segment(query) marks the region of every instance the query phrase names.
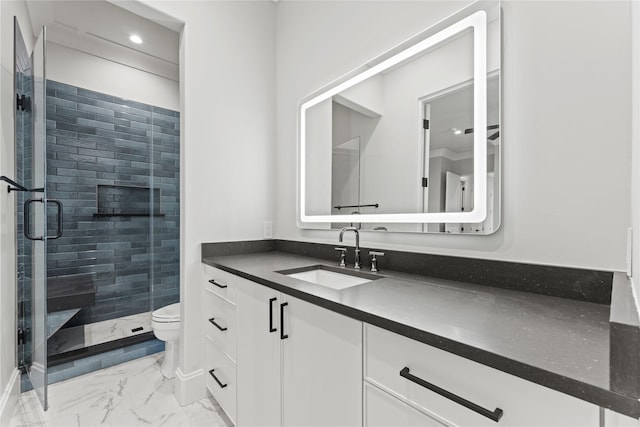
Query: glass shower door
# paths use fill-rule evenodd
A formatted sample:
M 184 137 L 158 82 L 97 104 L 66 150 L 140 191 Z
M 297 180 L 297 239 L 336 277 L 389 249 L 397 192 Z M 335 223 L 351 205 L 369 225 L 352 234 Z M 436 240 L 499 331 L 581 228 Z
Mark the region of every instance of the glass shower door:
M 45 36 L 45 28 L 37 39 L 31 57 L 26 60 L 27 52 L 17 21 L 14 21 L 14 28 L 16 88 L 16 167 L 17 179 L 29 191 L 20 191 L 17 200 L 18 228 L 17 244 L 18 248 L 18 279 L 21 292 L 18 324 L 23 336 L 23 341 L 19 350 L 20 361 L 25 370 L 34 389 L 45 410 L 47 409 L 47 286 L 46 243 L 47 239 L 46 156 L 46 123 Z

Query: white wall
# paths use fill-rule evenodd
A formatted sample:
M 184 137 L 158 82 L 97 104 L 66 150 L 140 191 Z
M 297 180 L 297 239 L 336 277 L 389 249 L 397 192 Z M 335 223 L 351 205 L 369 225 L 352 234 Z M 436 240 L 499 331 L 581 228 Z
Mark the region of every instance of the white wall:
M 352 87 L 341 92 L 335 97 L 347 102 L 343 105 L 370 116 L 378 116 L 384 113 L 385 106 L 382 99 L 383 91 L 383 74 L 377 74 Z
M 131 100 L 174 110 L 179 110 L 179 82 L 125 65 L 82 52 L 56 43 L 47 42 L 47 79 Z
M 634 286 L 634 293 L 636 300 L 636 307 L 640 307 L 639 301 L 640 291 L 640 3 L 633 1 L 631 10 L 632 36 L 632 104 L 631 112 L 632 124 L 632 164 L 631 187 L 632 221 L 633 234 L 632 237 L 632 255 L 629 261 L 632 265 L 632 282 Z
M 182 254 L 181 263 L 182 339 L 180 351 L 178 398 L 183 404 L 191 401 L 204 392 L 204 382 L 201 369 L 204 350 L 201 308 L 203 281 L 200 248 L 201 242 L 262 239 L 264 221 L 274 221 L 275 109 L 275 5 L 271 2 L 254 2 L 144 1 L 144 3 L 185 22 L 181 43 L 181 85 L 182 199 L 181 210 Z
M 626 230 L 631 221 L 629 194 L 630 186 L 631 121 L 630 116 L 630 4 L 626 2 L 551 2 L 503 1 L 503 128 L 504 158 L 503 219 L 500 231 L 490 236 L 467 236 L 363 233 L 362 244 L 376 247 L 521 262 L 623 271 L 625 264 Z M 333 243 L 338 239 L 335 232 L 297 229 L 295 219 L 296 105 L 301 98 L 428 26 L 442 15 L 439 11 L 461 6 L 456 2 L 334 2 L 293 1 L 277 3 L 278 90 L 277 195 L 277 238 Z
M 0 186 L 0 355 L 0 425 L 7 425 L 7 414 L 9 416 L 17 394 L 16 371 L 16 251 L 15 247 L 16 193 L 7 193 L 6 183 L 2 182 Z M 34 42 L 25 2 L 21 0 L 17 1 L 1 0 L 0 5 L 0 170 L 0 175 L 5 175 L 11 178 L 15 177 L 14 109 L 15 105 L 14 95 L 13 24 L 13 17 L 17 15 L 26 45 L 30 49 Z

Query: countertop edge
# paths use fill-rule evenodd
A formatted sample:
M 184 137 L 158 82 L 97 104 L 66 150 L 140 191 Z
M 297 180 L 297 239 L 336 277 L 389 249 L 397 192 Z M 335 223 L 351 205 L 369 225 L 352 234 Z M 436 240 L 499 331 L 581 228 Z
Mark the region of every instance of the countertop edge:
M 202 262 L 208 265 L 276 290 L 335 312 L 376 326 L 484 365 L 526 380 L 634 418 L 640 418 L 640 401 L 633 398 L 574 379 L 520 362 L 500 355 L 396 322 L 304 292 L 286 286 L 269 280 L 246 273 L 216 262 L 210 258 L 203 258 Z
M 620 272 L 616 272 L 613 277 L 612 288 L 612 296 L 610 317 L 610 321 L 617 323 L 636 327 L 640 327 L 640 320 L 637 309 L 635 305 L 635 300 L 632 281 L 627 277 L 625 273 Z
M 640 396 L 640 361 L 637 360 L 640 353 L 640 322 L 632 281 L 624 272 L 614 273 L 612 289 L 612 300 L 610 308 L 610 321 L 609 325 L 610 341 L 610 387 L 614 392 L 634 396 Z

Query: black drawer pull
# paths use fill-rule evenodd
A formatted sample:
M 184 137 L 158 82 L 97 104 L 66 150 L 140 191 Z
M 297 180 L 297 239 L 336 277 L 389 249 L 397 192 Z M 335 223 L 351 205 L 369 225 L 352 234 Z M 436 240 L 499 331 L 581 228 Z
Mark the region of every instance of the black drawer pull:
M 215 369 L 211 369 L 209 372 L 209 373 L 218 384 L 221 388 L 223 388 L 227 387 L 228 384 L 224 384 L 216 377 L 214 373 Z
M 400 376 L 405 378 L 440 395 L 461 405 L 496 422 L 500 420 L 503 414 L 502 409 L 497 408 L 493 411 L 491 411 L 439 387 L 411 374 L 409 367 L 404 367 L 400 372 Z
M 215 326 L 221 331 L 226 331 L 228 328 L 220 326 L 219 324 L 215 322 L 215 318 L 211 318 L 207 320 Z
M 277 331 L 277 330 L 278 329 L 273 327 L 273 303 L 278 299 L 274 297 L 274 298 L 269 299 L 269 332 L 271 333 Z
M 208 282 L 218 287 L 223 289 L 228 287 L 229 286 L 217 283 L 214 279 L 212 279 Z
M 281 304 L 280 305 L 280 336 L 281 340 L 287 339 L 288 335 L 284 333 L 284 308 L 289 304 L 286 302 Z

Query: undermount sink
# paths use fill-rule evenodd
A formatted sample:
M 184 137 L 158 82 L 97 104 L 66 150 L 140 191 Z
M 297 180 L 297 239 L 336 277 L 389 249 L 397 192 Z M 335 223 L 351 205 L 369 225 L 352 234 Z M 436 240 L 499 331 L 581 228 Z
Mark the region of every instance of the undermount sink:
M 328 267 L 323 265 L 317 265 L 313 266 L 277 272 L 293 278 L 336 290 L 340 290 L 354 286 L 370 282 L 380 278 L 380 276 L 361 272 L 357 272 Z

